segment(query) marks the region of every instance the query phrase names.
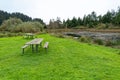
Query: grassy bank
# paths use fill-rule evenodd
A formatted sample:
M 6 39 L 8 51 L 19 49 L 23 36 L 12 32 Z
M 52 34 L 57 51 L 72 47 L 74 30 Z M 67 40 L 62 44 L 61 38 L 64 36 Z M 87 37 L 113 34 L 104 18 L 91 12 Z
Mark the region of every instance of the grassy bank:
M 67 39 L 54 37 L 47 34 L 42 34 L 44 35 L 39 35 L 36 37 L 40 37 L 44 38 L 43 43 L 47 41 L 51 42 L 50 43 L 49 46 L 50 44 L 47 54 L 43 48 L 38 48 L 41 50 L 37 53 L 32 53 L 32 52 L 29 47 L 25 50 L 25 54 L 24 55 L 20 55 L 22 54 L 21 46 L 23 46 L 25 42 L 30 41 L 21 37 L 0 38 L 0 80 L 119 80 L 120 78 L 120 50 L 116 49 L 109 48 L 101 46 L 88 44 L 82 43 L 77 42 L 71 39 Z

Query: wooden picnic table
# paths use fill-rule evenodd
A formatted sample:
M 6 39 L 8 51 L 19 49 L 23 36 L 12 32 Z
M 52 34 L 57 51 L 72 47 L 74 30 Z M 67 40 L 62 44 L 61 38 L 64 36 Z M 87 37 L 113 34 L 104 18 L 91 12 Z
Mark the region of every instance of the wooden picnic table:
M 38 50 L 38 46 L 40 45 L 41 46 L 43 39 L 44 38 L 38 38 L 34 39 L 24 44 L 26 45 L 30 45 L 32 48 L 32 52 L 34 52 L 34 48 L 36 48 L 36 53 Z
M 24 35 L 28 38 L 33 38 L 34 36 L 34 34 L 32 33 L 27 33 Z

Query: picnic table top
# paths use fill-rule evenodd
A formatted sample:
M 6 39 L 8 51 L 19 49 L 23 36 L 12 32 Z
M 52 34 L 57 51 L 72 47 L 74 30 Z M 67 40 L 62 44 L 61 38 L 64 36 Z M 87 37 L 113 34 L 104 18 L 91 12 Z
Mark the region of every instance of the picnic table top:
M 35 34 L 31 33 L 26 33 L 25 35 L 29 36 L 33 36 Z
M 40 44 L 43 40 L 43 38 L 37 38 L 35 39 L 34 39 L 24 44 L 27 44 L 25 45 L 36 44 Z

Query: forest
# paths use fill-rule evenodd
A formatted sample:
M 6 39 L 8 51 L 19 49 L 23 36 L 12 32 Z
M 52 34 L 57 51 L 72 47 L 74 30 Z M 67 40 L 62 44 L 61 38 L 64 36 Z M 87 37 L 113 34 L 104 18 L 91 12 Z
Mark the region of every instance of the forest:
M 71 28 L 94 28 L 101 29 L 116 28 L 120 28 L 120 7 L 117 7 L 119 8 L 115 11 L 116 10 L 107 11 L 107 13 L 103 15 L 97 15 L 95 11 L 94 11 L 87 15 L 83 15 L 85 16 L 82 18 L 78 17 L 74 17 L 71 19 L 68 18 L 68 19 L 61 20 L 60 17 L 58 17 L 55 19 L 50 19 L 49 24 L 47 24 L 40 18 L 33 18 L 33 20 L 31 16 L 30 18 L 29 16 L 22 13 L 17 12 L 13 13 L 9 13 L 5 11 L 0 10 L 0 30 L 4 31 L 5 30 L 4 28 L 4 24 L 8 24 L 4 21 L 10 20 L 8 19 L 15 18 L 21 20 L 23 22 L 28 22 L 26 23 L 33 22 L 37 22 L 43 25 L 44 28 L 52 29 L 56 29 Z M 14 21 L 10 23 L 12 24 L 16 23 L 14 24 L 18 23 L 16 22 L 17 20 Z M 19 32 L 22 30 L 17 31 Z
M 39 18 L 35 18 L 33 19 L 30 17 L 22 13 L 17 12 L 13 13 L 9 13 L 5 11 L 1 10 L 0 11 L 0 26 L 3 22 L 4 21 L 10 18 L 16 18 L 20 19 L 24 22 L 31 21 L 37 21 L 41 23 L 42 24 L 44 24 L 43 20 Z
M 66 27 L 69 28 L 78 28 L 76 27 L 83 28 L 116 28 L 114 27 L 120 28 L 120 8 L 119 6 L 117 11 L 113 10 L 109 11 L 107 11 L 107 13 L 103 15 L 98 15 L 98 17 L 95 11 L 91 12 L 91 14 L 86 15 L 85 14 L 83 18 L 77 17 L 79 18 L 74 17 L 71 19 L 67 18 L 69 19 L 65 20 L 61 21 L 59 17 L 55 20 L 54 19 L 50 20 L 49 27 L 50 28 L 55 28 L 53 27 L 60 28 Z M 59 27 L 56 26 L 57 24 L 58 26 Z

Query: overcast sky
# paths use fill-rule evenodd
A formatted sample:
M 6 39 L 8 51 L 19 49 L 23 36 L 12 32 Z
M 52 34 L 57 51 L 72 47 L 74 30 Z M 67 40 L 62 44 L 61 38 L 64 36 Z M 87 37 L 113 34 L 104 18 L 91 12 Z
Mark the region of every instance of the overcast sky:
M 106 13 L 107 11 L 112 9 L 117 10 L 118 6 L 120 6 L 120 0 L 0 0 L 0 10 L 3 10 L 11 13 L 14 12 L 20 12 L 25 14 L 33 18 L 40 18 L 44 20 L 44 21 L 48 23 L 49 21 L 49 19 L 54 19 L 52 18 L 56 19 L 56 17 L 60 17 L 62 21 L 62 19 L 64 19 L 71 18 L 75 16 L 76 17 L 81 17 L 81 19 L 84 15 L 85 14 L 89 14 L 93 11 L 94 11 L 99 15 L 101 14 L 102 15 Z

